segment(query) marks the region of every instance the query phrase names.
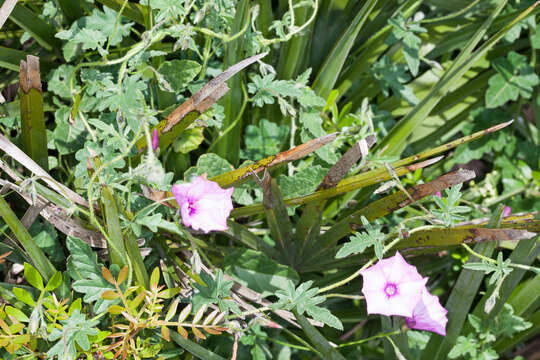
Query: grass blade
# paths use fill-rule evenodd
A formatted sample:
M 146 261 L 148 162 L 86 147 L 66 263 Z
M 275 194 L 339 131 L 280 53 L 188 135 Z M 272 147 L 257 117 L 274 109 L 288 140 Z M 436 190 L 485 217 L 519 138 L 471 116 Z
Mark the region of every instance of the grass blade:
M 6 202 L 3 196 L 0 196 L 0 215 L 26 251 L 28 258 L 32 264 L 40 273 L 42 277 L 46 280 L 50 279 L 57 271 L 42 250 L 38 247 L 29 233 Z

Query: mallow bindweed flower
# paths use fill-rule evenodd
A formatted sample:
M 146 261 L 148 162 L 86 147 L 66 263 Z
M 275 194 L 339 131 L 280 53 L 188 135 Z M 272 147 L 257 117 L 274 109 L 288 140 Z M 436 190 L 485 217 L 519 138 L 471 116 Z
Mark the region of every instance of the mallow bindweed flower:
M 420 300 L 428 278 L 423 279 L 417 270 L 415 266 L 408 264 L 398 251 L 395 256 L 385 259 L 380 260 L 374 265 L 362 271 L 363 283 L 362 293 L 364 294 L 366 301 L 368 314 L 396 315 L 406 317 L 412 317 L 413 311 Z
M 509 206 L 505 206 L 503 210 L 503 217 L 506 217 L 511 215 L 512 210 Z
M 440 191 L 436 191 L 434 195 L 440 198 L 442 198 L 442 195 Z
M 447 316 L 446 317 L 448 311 L 441 305 L 437 296 L 430 294 L 426 287 L 423 290 L 421 299 L 413 310 L 412 316 L 406 318 L 406 323 L 409 328 L 414 329 L 430 331 L 445 336 L 446 334 L 446 325 L 448 321 Z
M 190 183 L 181 184 L 172 186 L 172 192 L 180 208 L 183 224 L 197 230 L 201 230 L 206 233 L 216 230 L 222 231 L 227 229 L 226 221 L 233 207 L 231 198 L 234 188 L 223 189 L 215 182 L 207 180 L 205 175 L 193 179 Z

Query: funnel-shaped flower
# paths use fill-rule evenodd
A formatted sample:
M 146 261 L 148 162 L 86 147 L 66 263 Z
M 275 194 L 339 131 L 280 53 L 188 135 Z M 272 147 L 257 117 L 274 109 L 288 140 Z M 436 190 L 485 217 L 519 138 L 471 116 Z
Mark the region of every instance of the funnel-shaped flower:
M 436 191 L 434 195 L 440 198 L 442 198 L 442 195 L 440 191 Z
M 427 279 L 423 279 L 417 270 L 415 266 L 409 265 L 397 251 L 395 256 L 385 259 L 379 261 L 374 265 L 362 271 L 363 283 L 362 293 L 364 294 L 367 305 L 367 314 L 395 315 L 407 317 L 411 317 L 414 309 L 421 298 Z
M 205 175 L 193 179 L 193 182 L 177 185 L 173 185 L 171 190 L 181 210 L 182 221 L 184 225 L 189 226 L 196 230 L 201 230 L 206 233 L 214 230 L 218 230 L 222 231 L 227 229 L 226 221 L 233 207 L 231 199 L 233 188 L 223 189 L 215 182 L 207 180 Z
M 444 336 L 446 335 L 446 325 L 448 320 L 446 315 L 448 311 L 443 307 L 441 305 L 437 296 L 430 294 L 426 288 L 423 291 L 421 300 L 418 303 L 413 311 L 413 315 L 406 318 L 406 323 L 409 328 L 414 329 L 431 331 Z
M 157 129 L 154 129 L 152 137 L 152 148 L 154 151 L 158 148 L 159 144 L 159 138 Z
M 509 206 L 505 206 L 503 210 L 503 217 L 506 217 L 511 215 L 512 210 Z

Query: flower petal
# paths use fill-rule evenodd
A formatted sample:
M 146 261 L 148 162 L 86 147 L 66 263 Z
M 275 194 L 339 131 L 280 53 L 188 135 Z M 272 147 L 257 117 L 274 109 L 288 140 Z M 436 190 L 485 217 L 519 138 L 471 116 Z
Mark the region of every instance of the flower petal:
M 430 331 L 445 336 L 446 334 L 446 325 L 448 321 L 447 316 L 447 310 L 441 305 L 437 296 L 430 294 L 428 290 L 424 288 L 421 299 L 416 306 L 411 317 L 406 318 L 407 327 L 414 329 Z

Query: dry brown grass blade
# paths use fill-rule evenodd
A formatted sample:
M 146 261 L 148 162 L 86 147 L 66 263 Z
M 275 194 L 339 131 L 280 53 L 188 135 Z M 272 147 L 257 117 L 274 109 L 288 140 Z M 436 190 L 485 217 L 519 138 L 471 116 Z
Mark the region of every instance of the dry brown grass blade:
M 238 72 L 267 55 L 267 53 L 263 53 L 247 58 L 228 68 L 206 84 L 190 98 L 171 113 L 167 118 L 166 124 L 162 131 L 162 132 L 166 132 L 179 122 L 191 111 L 196 111 L 201 114 L 206 111 L 209 107 L 222 97 L 229 89 L 225 82 Z
M 376 136 L 371 135 L 364 139 L 363 139 L 350 148 L 340 159 L 337 163 L 332 166 L 323 180 L 316 190 L 327 189 L 336 186 L 347 174 L 354 164 L 363 157 L 361 146 L 362 141 L 366 147 L 369 148 L 376 142 Z
M 2 5 L 0 9 L 0 30 L 8 18 L 13 10 L 17 2 L 17 0 L 5 0 Z
M 4 136 L 0 134 L 0 149 L 4 151 L 8 155 L 17 161 L 27 169 L 45 182 L 53 189 L 71 201 L 88 208 L 88 202 L 82 197 L 67 187 L 53 179 L 49 174 L 27 155 Z
M 66 210 L 61 207 L 55 205 L 48 202 L 45 198 L 38 196 L 37 199 L 37 204 L 28 209 L 40 210 L 39 214 L 61 232 L 69 236 L 77 237 L 88 243 L 91 246 L 97 248 L 106 248 L 106 241 L 102 234 L 86 228 L 75 218 L 70 217 Z M 31 195 L 27 194 L 18 186 L 2 180 L 3 185 L 7 185 L 10 189 L 14 191 L 25 200 L 28 204 L 32 205 L 33 201 Z M 28 222 L 32 219 L 29 218 L 27 222 Z M 24 215 L 27 216 L 28 212 Z
M 251 178 L 252 174 L 257 174 L 264 170 L 280 165 L 300 159 L 312 153 L 320 148 L 336 139 L 338 133 L 333 133 L 309 141 L 293 148 L 263 159 L 253 164 L 248 165 L 211 178 L 210 180 L 217 182 L 222 187 L 228 187 L 239 184 Z

